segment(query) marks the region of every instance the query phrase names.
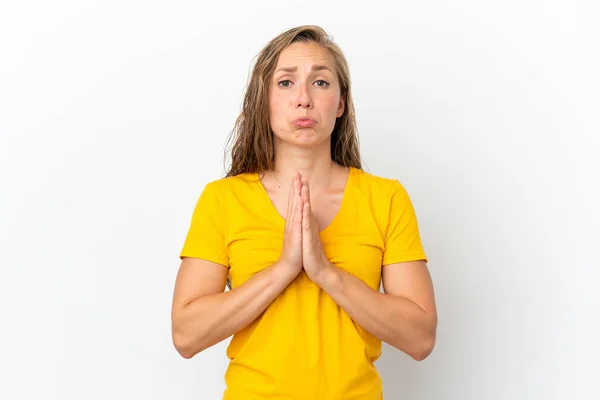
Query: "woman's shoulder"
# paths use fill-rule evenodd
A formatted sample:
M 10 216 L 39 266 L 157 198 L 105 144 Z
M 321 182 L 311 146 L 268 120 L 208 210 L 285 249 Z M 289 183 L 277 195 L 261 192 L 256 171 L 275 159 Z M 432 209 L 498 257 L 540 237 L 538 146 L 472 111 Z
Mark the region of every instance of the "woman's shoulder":
M 252 190 L 260 180 L 256 173 L 242 173 L 237 175 L 218 178 L 210 180 L 205 183 L 205 190 L 214 191 L 223 195 L 227 193 L 239 193 L 245 191 Z
M 368 193 L 384 195 L 388 195 L 393 192 L 405 189 L 398 178 L 391 177 L 375 174 L 361 169 L 353 168 L 351 171 L 355 177 L 355 182 L 357 186 Z

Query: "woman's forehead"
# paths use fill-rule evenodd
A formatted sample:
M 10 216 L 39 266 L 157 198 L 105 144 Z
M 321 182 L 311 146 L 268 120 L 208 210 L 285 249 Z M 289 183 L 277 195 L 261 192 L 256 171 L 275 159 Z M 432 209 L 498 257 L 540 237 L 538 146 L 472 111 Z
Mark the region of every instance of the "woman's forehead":
M 306 68 L 307 64 L 311 67 L 316 67 L 316 69 L 325 69 L 324 66 L 332 71 L 335 66 L 333 58 L 329 51 L 325 48 L 315 43 L 307 43 L 297 42 L 292 44 L 283 50 L 277 62 L 276 71 L 285 68 L 289 73 L 292 68 L 297 68 L 302 66 Z

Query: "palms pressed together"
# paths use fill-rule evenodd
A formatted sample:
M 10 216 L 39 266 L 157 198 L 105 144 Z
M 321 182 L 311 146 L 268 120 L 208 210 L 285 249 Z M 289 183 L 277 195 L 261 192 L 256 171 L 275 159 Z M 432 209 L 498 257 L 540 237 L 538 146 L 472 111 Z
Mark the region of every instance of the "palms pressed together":
M 316 219 L 312 211 L 309 184 L 307 179 L 296 173 L 293 179 L 288 204 L 288 214 L 284 234 L 284 243 L 282 255 L 282 259 L 299 271 L 303 269 L 310 279 L 317 283 L 321 281 L 327 269 L 332 266 L 325 253 L 319 234 L 320 230 Z

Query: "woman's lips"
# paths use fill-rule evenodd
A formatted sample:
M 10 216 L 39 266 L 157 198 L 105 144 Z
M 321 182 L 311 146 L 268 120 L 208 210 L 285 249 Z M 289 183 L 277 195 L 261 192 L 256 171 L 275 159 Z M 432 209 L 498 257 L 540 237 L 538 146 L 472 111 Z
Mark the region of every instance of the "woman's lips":
M 302 128 L 310 127 L 317 123 L 316 122 L 316 121 L 310 118 L 301 118 L 294 120 L 293 123 L 296 126 Z

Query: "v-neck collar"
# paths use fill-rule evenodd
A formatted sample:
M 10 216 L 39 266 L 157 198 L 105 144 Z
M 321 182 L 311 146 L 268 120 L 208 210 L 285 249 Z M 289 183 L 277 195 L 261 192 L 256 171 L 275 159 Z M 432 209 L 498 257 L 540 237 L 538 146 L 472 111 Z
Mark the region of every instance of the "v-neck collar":
M 342 198 L 339 209 L 330 223 L 324 228 L 319 231 L 320 234 L 323 234 L 330 230 L 337 222 L 341 217 L 344 211 L 345 205 L 348 201 L 347 199 L 350 186 L 353 184 L 353 176 L 357 170 L 353 167 L 349 167 L 349 171 L 348 175 L 342 196 Z M 267 192 L 258 173 L 253 173 L 257 183 L 264 198 L 269 204 L 270 213 L 273 214 L 273 217 L 282 228 L 285 226 L 286 220 L 279 212 Z

